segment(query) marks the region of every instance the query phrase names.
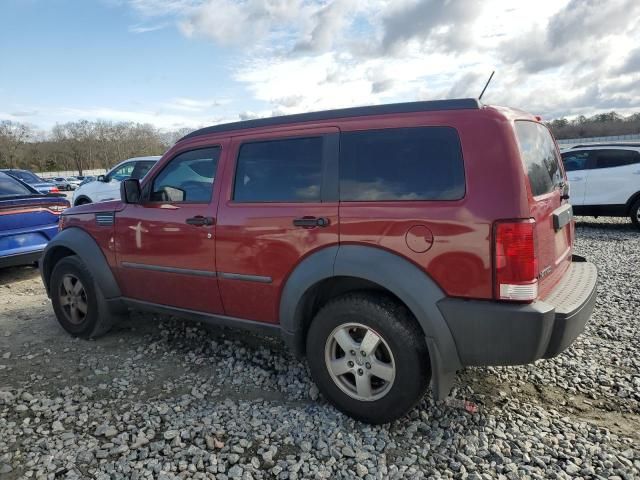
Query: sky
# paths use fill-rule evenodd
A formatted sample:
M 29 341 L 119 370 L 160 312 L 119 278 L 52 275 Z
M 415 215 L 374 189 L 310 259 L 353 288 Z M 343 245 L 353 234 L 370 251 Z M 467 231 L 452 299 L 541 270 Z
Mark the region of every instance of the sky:
M 550 119 L 564 116 L 589 115 L 614 110 L 624 114 L 640 112 L 640 1 L 632 0 L 216 0 L 0 0 L 0 119 L 24 122 L 46 131 L 56 124 L 83 119 L 150 123 L 164 130 L 196 127 L 244 119 L 351 106 L 446 98 L 477 97 L 493 69 L 497 72 L 482 100 L 487 103 L 517 107 Z

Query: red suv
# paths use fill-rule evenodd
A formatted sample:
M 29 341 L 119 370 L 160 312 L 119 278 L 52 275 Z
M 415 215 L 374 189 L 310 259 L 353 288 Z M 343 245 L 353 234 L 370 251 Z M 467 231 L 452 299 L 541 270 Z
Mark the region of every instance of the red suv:
M 516 110 L 482 105 L 475 98 L 354 108 L 240 122 L 204 128 L 184 137 L 162 157 L 143 180 L 127 180 L 121 184 L 121 200 L 74 207 L 61 216 L 61 233 L 48 245 L 41 263 L 43 280 L 60 324 L 73 335 L 90 338 L 106 332 L 115 320 L 129 309 L 143 309 L 282 336 L 295 355 L 306 356 L 315 381 L 326 398 L 347 414 L 367 422 L 382 423 L 398 418 L 415 405 L 431 382 L 433 394 L 440 399 L 449 393 L 456 371 L 466 366 L 525 364 L 562 353 L 583 330 L 595 304 L 597 275 L 594 265 L 572 254 L 574 229 L 566 179 L 556 144 L 548 129 L 531 115 Z

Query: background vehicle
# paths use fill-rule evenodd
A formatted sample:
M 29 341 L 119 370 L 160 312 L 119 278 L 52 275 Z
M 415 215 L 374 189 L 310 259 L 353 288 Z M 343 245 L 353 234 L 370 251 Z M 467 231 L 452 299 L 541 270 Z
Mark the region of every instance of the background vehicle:
M 73 335 L 89 337 L 104 333 L 127 308 L 143 309 L 280 335 L 295 354 L 307 358 L 313 378 L 327 399 L 354 418 L 381 424 L 405 414 L 419 400 L 430 383 L 435 396 L 442 399 L 451 390 L 456 371 L 466 366 L 525 364 L 561 353 L 581 334 L 595 304 L 597 275 L 596 266 L 573 254 L 573 223 L 559 151 L 548 129 L 533 116 L 517 110 L 481 105 L 476 98 L 363 107 L 247 121 L 206 128 L 192 133 L 177 142 L 141 182 L 133 178 L 122 181 L 119 201 L 75 207 L 64 215 L 63 231 L 46 249 L 41 273 L 60 324 Z M 83 300 L 82 310 L 68 305 Z
M 62 196 L 55 196 L 42 194 L 27 184 L 16 179 L 0 171 L 0 267 L 29 264 L 38 260 L 49 240 L 57 234 L 59 215 L 66 208 L 70 206 L 69 202 Z
M 63 177 L 54 177 L 51 181 L 56 185 L 59 190 L 64 191 L 70 191 L 76 188 L 75 187 L 75 186 L 71 184 L 67 178 Z
M 58 188 L 55 184 L 42 179 L 33 173 L 27 170 L 15 169 L 0 169 L 0 172 L 3 172 L 23 182 L 28 184 L 39 192 L 44 194 L 60 192 Z
M 71 184 L 72 188 L 75 189 L 79 187 L 82 182 L 82 178 L 81 180 L 80 178 L 73 176 L 69 177 L 66 177 L 67 182 Z
M 146 157 L 137 157 L 126 160 L 118 164 L 107 173 L 103 175 L 98 176 L 95 181 L 89 181 L 81 185 L 74 193 L 72 203 L 74 206 L 83 204 L 113 200 L 119 198 L 119 186 L 121 181 L 128 178 L 134 178 L 141 179 L 158 160 L 161 156 L 148 156 Z
M 640 144 L 636 143 L 580 144 L 562 152 L 562 158 L 570 184 L 571 203 L 576 214 L 581 215 L 630 217 L 635 226 L 640 227 Z

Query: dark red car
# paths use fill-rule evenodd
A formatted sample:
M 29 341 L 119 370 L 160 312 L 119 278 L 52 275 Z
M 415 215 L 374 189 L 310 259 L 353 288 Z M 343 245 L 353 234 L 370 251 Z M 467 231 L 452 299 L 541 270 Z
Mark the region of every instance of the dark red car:
M 344 109 L 212 126 L 189 134 L 169 150 L 142 181 L 129 180 L 122 183 L 122 200 L 76 207 L 66 211 L 61 220 L 62 231 L 46 249 L 41 272 L 60 324 L 71 334 L 89 338 L 103 333 L 128 309 L 143 309 L 280 335 L 297 356 L 306 356 L 318 387 L 338 408 L 363 421 L 382 423 L 398 418 L 415 405 L 431 382 L 433 394 L 440 398 L 448 394 L 457 370 L 470 365 L 516 365 L 556 355 L 568 347 L 585 326 L 595 303 L 597 275 L 595 266 L 572 254 L 574 230 L 568 188 L 556 143 L 547 128 L 533 116 L 517 110 L 481 105 L 475 98 Z

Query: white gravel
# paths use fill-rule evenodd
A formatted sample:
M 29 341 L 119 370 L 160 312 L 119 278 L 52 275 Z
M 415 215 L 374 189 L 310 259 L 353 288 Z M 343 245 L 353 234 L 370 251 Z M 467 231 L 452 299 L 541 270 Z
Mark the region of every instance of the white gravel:
M 71 339 L 58 327 L 36 273 L 28 268 L 0 272 L 0 478 L 195 479 L 416 478 L 520 479 L 577 478 L 630 479 L 640 476 L 640 362 L 638 352 L 640 341 L 640 235 L 626 220 L 580 219 L 576 252 L 586 256 L 600 268 L 601 281 L 595 313 L 584 335 L 559 358 L 521 367 L 468 369 L 460 373 L 453 401 L 436 403 L 427 398 L 405 419 L 378 428 L 354 422 L 328 405 L 311 382 L 305 365 L 292 358 L 278 339 L 267 340 L 229 330 L 221 331 L 180 321 L 139 314 L 104 338 L 90 342 Z M 463 399 L 476 403 L 480 411 L 472 414 L 457 406 Z

